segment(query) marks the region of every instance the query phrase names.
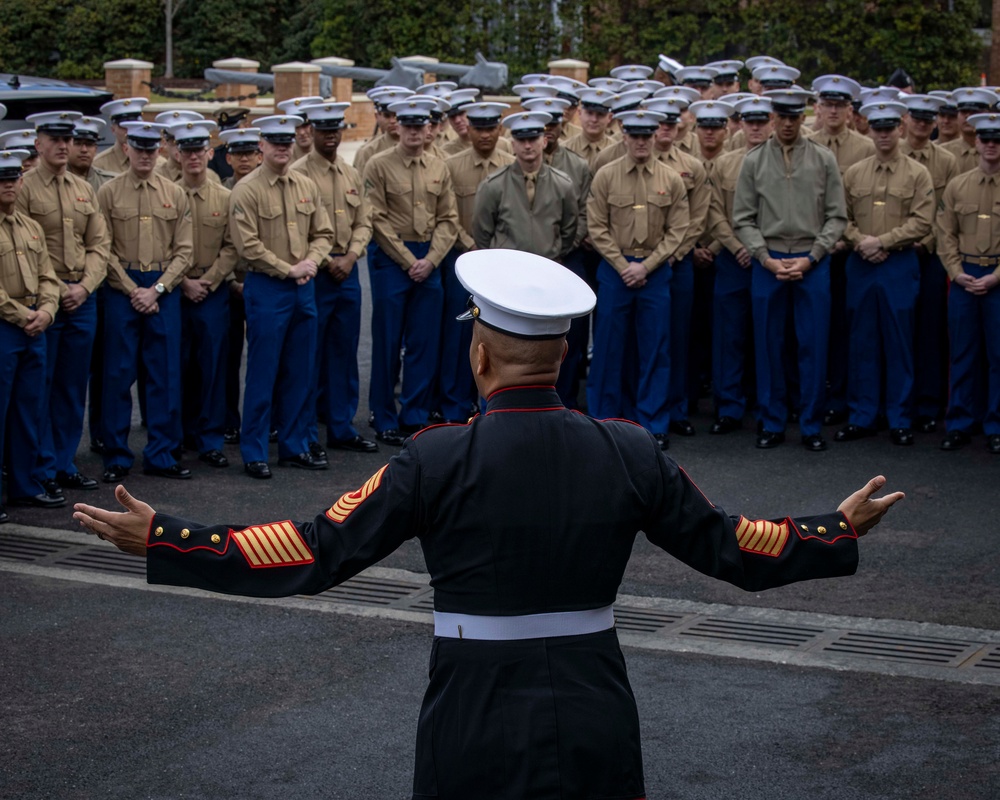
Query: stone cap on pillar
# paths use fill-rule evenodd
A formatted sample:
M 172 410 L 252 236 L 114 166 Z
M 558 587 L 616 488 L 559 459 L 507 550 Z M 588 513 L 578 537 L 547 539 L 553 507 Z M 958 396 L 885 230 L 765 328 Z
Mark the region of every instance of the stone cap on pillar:
M 589 69 L 590 63 L 585 61 L 573 59 L 559 59 L 548 62 L 548 67 L 550 70 L 555 69 Z
M 327 57 L 312 59 L 310 63 L 321 66 L 350 67 L 355 66 L 355 61 L 350 59 L 343 58 L 332 56 Z
M 437 58 L 418 55 L 400 57 L 398 60 L 402 62 L 423 62 L 435 64 L 440 63 L 440 59 Z
M 310 63 L 296 61 L 272 66 L 270 71 L 274 74 L 293 73 L 320 73 L 322 69 L 318 65 Z
M 152 70 L 155 65 L 151 62 L 134 59 L 121 59 L 119 60 L 104 62 L 103 66 L 105 70 L 113 69 L 128 70 Z
M 260 62 L 254 60 L 235 57 L 213 61 L 213 67 L 217 69 L 234 70 L 252 70 L 256 71 L 260 67 Z

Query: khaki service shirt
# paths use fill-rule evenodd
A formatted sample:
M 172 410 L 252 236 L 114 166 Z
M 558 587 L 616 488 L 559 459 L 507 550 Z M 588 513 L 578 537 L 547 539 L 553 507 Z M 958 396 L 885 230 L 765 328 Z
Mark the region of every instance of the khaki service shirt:
M 974 142 L 972 145 L 967 144 L 962 136 L 939 146 L 955 157 L 958 171 L 959 174 L 975 169 L 979 166 L 979 155 Z
M 746 153 L 733 201 L 733 230 L 751 255 L 762 262 L 769 256 L 768 249 L 784 253 L 808 253 L 817 261 L 830 252 L 846 227 L 846 204 L 838 165 L 832 151 L 800 135 L 790 147 L 792 167 L 787 170 L 782 146 L 775 136 Z
M 707 219 L 711 200 L 711 188 L 708 183 L 707 171 L 698 158 L 678 150 L 674 145 L 664 152 L 653 147 L 653 156 L 677 172 L 684 183 L 687 190 L 690 222 L 686 236 L 678 252 L 678 258 L 683 258 L 693 249 L 706 230 Z
M 670 258 L 676 258 L 689 226 L 687 189 L 678 173 L 653 157 L 641 165 L 630 156 L 626 155 L 608 165 L 594 176 L 587 206 L 590 236 L 596 250 L 620 273 L 629 266 L 626 256 L 640 257 L 647 272 L 652 272 Z
M 45 242 L 45 235 L 40 225 L 22 212 L 15 210 L 11 215 L 0 214 L 0 319 L 22 328 L 27 324 L 31 304 L 39 311 L 46 311 L 54 320 L 58 307 L 61 287 L 50 262 Z
M 41 160 L 36 168 L 24 175 L 22 187 L 17 199 L 17 207 L 37 222 L 44 229 L 50 262 L 60 282 L 77 282 L 91 295 L 105 279 L 110 248 L 110 235 L 93 189 L 86 181 L 68 172 L 58 176 Z
M 894 157 L 883 162 L 874 155 L 849 168 L 843 177 L 848 221 L 843 237 L 856 247 L 866 235 L 877 236 L 885 250 L 899 250 L 910 247 L 926 237 L 933 226 L 935 202 L 933 182 L 927 169 L 898 151 Z
M 747 151 L 745 148 L 738 148 L 724 154 L 713 161 L 708 169 L 708 182 L 711 188 L 710 206 L 706 223 L 707 232 L 713 239 L 713 252 L 720 252 L 714 245 L 719 245 L 734 255 L 743 249 L 743 245 L 733 231 L 732 220 L 733 199 L 735 194 L 738 177 Z
M 990 256 L 1000 256 L 1000 175 L 989 175 L 977 168 L 955 177 L 946 188 L 936 216 L 938 254 L 949 276 L 952 280 L 965 271 L 962 265 L 963 255 L 975 257 Z M 1000 265 L 992 273 L 1000 277 Z
M 169 292 L 178 284 L 191 265 L 193 245 L 191 215 L 186 194 L 181 187 L 154 173 L 146 180 L 140 178 L 130 169 L 103 186 L 98 193 L 98 201 L 112 237 L 107 279 L 109 286 L 128 295 L 138 286 L 126 273 L 127 268 L 139 269 L 155 265 L 162 273 L 161 281 Z
M 579 211 L 574 247 L 579 247 L 588 234 L 587 217 L 587 202 L 593 175 L 587 163 L 583 158 L 568 150 L 564 146 L 558 145 L 553 153 L 542 155 L 545 163 L 569 176 L 573 182 L 577 191 Z
M 231 192 L 220 185 L 206 180 L 204 184 L 196 188 L 181 184 L 187 195 L 192 217 L 193 245 L 193 262 L 185 277 L 205 279 L 211 282 L 211 291 L 215 290 L 228 278 L 235 268 L 239 258 L 229 232 L 229 209 Z
M 562 146 L 585 159 L 593 173 L 595 170 L 595 161 L 600 152 L 615 144 L 616 140 L 606 132 L 603 137 L 596 141 L 590 140 L 582 133 L 565 140 Z
M 374 156 L 391 149 L 398 144 L 398 139 L 392 137 L 381 133 L 357 150 L 354 157 L 353 166 L 362 177 L 368 161 Z
M 494 173 L 482 183 L 477 191 L 472 234 L 478 249 L 503 248 L 520 250 L 558 261 L 571 251 L 575 243 L 579 209 L 576 188 L 568 175 L 543 163 L 536 174 L 534 203 L 528 203 L 525 175 L 517 161 Z
M 230 234 L 240 256 L 246 261 L 247 269 L 281 279 L 286 278 L 294 265 L 307 258 L 320 265 L 332 250 L 333 230 L 315 183 L 301 171 L 290 170 L 283 176 L 263 164 L 234 186 L 230 198 Z
M 366 166 L 364 174 L 365 187 L 372 210 L 373 237 L 378 246 L 404 269 L 409 269 L 417 259 L 403 242 L 431 242 L 427 257 L 437 268 L 458 238 L 458 213 L 450 172 L 444 161 L 424 153 L 415 157 L 406 156 L 401 147 L 397 146 L 372 158 Z
M 596 174 L 601 168 L 626 155 L 627 151 L 624 140 L 618 140 L 612 145 L 604 149 L 596 156 L 591 165 L 592 172 Z
M 456 246 L 465 252 L 475 248 L 475 242 L 472 235 L 472 228 L 476 194 L 479 185 L 491 174 L 516 160 L 513 156 L 496 148 L 486 157 L 481 156 L 474 148 L 468 147 L 446 159 L 446 164 L 450 172 L 456 199 L 458 215 L 458 235 Z
M 830 149 L 837 161 L 839 170 L 842 178 L 848 168 L 858 163 L 864 159 L 875 155 L 875 146 L 872 139 L 846 127 L 835 137 L 824 130 L 818 131 L 809 138 L 813 141 Z
M 338 155 L 333 163 L 314 150 L 304 158 L 295 162 L 291 168 L 307 175 L 316 183 L 323 205 L 327 212 L 334 233 L 332 253 L 336 255 L 354 254 L 360 260 L 372 235 L 371 212 L 359 173 Z
M 929 170 L 934 185 L 935 197 L 935 203 L 939 204 L 943 196 L 944 190 L 950 180 L 959 174 L 956 158 L 941 146 L 929 141 L 926 146 L 918 150 L 914 150 L 907 142 L 903 141 L 900 145 L 900 151 L 914 160 Z M 932 230 L 921 242 L 929 252 L 934 252 L 936 248 L 935 232 L 932 225 Z
M 108 148 L 95 156 L 92 163 L 92 168 L 98 168 L 112 173 L 116 175 L 129 171 L 130 163 L 127 156 L 122 147 L 116 140 L 112 147 Z
M 82 178 L 92 187 L 95 193 L 106 183 L 115 177 L 115 173 L 95 167 L 92 165 L 86 176 Z

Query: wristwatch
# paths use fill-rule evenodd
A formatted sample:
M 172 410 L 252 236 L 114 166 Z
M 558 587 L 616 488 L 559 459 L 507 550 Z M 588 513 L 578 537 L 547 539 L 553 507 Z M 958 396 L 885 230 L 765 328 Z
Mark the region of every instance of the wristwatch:
M 155 290 L 159 295 L 163 295 L 166 291 L 166 286 L 161 282 L 159 282 L 154 285 Z

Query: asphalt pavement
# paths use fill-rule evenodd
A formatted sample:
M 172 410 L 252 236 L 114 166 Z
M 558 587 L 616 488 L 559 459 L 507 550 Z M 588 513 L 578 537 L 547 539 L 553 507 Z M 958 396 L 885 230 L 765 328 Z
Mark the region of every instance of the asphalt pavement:
M 274 605 L 235 603 L 206 594 L 170 594 L 15 571 L 0 556 L 0 740 L 6 757 L 0 763 L 0 798 L 348 798 L 408 796 L 417 710 L 425 681 L 430 632 L 426 624 Z M 640 709 L 649 798 L 1000 798 L 1000 688 L 990 686 L 733 658 L 625 648 Z M 938 451 L 939 435 L 919 435 L 913 448 L 893 447 L 886 435 L 807 454 L 793 425 L 784 447 L 756 451 L 751 424 L 728 436 L 708 436 L 711 413 L 707 399 L 691 417 L 700 433 L 691 439 L 672 438 L 671 453 L 713 501 L 735 514 L 770 517 L 825 511 L 878 472 L 908 495 L 862 543 L 858 575 L 750 594 L 702 576 L 639 539 L 621 591 L 642 597 L 958 626 L 994 632 L 1000 629 L 1000 552 L 994 495 L 1000 460 L 984 451 L 982 437 L 957 454 Z M 383 445 L 375 456 L 331 451 L 329 471 L 318 473 L 275 467 L 272 481 L 253 481 L 242 473 L 237 447 L 225 448 L 234 466 L 216 471 L 186 456 L 195 478 L 184 482 L 144 477 L 140 460 L 125 482 L 131 493 L 164 512 L 237 526 L 265 519 L 308 519 L 366 481 L 396 450 Z M 15 523 L 76 532 L 69 509 L 52 511 L 11 508 Z M 411 541 L 382 563 L 421 574 L 425 569 L 418 546 Z M 369 435 L 365 394 L 370 356 L 366 315 L 361 356 L 362 392 L 358 429 Z M 103 467 L 84 437 L 77 463 L 82 472 L 99 477 Z M 112 507 L 111 486 L 71 494 L 70 498 Z M 132 443 L 139 454 L 145 434 L 136 424 Z

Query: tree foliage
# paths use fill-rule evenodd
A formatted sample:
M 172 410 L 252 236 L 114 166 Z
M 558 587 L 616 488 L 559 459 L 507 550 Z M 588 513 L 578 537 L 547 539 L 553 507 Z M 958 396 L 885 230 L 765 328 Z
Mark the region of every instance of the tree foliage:
M 971 27 L 982 19 L 981 0 L 928 0 L 912 2 L 876 0 L 660 0 L 412 0 L 201 0 L 184 5 L 175 20 L 175 75 L 196 78 L 216 59 L 235 56 L 257 59 L 265 71 L 271 64 L 331 55 L 352 58 L 358 66 L 388 67 L 391 56 L 424 55 L 451 62 L 471 63 L 477 51 L 508 64 L 511 77 L 544 69 L 552 58 L 572 57 L 590 61 L 592 74 L 601 75 L 620 63 L 654 63 L 661 52 L 696 65 L 720 58 L 768 54 L 800 68 L 804 84 L 817 75 L 836 70 L 873 85 L 886 80 L 898 66 L 908 70 L 921 90 L 975 84 L 983 66 L 983 47 Z M 0 70 L 67 78 L 101 77 L 103 61 L 133 56 L 163 64 L 164 26 L 162 0 L 77 0 L 72 5 L 49 0 L 4 0 L 0 5 Z

